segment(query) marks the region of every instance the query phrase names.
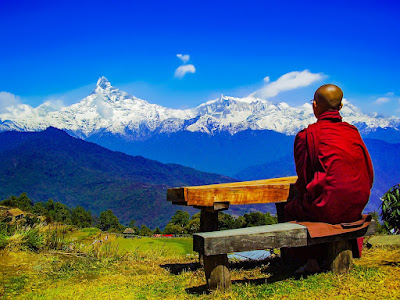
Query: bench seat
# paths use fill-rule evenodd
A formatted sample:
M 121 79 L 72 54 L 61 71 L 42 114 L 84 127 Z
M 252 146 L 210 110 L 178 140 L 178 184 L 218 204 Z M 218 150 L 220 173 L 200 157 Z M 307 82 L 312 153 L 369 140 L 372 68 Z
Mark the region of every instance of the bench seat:
M 328 259 L 331 270 L 337 273 L 342 273 L 347 272 L 350 268 L 352 260 L 352 247 L 350 241 L 357 238 L 374 234 L 376 225 L 373 219 L 369 226 L 359 230 L 340 234 L 315 238 L 310 237 L 307 227 L 303 225 L 292 223 L 281 223 L 269 225 L 227 230 L 198 233 L 193 235 L 193 250 L 199 253 L 203 258 L 204 266 L 208 287 L 211 289 L 229 290 L 231 285 L 230 279 L 229 266 L 227 255 L 229 253 L 276 248 L 308 246 L 323 243 L 330 243 L 329 255 Z

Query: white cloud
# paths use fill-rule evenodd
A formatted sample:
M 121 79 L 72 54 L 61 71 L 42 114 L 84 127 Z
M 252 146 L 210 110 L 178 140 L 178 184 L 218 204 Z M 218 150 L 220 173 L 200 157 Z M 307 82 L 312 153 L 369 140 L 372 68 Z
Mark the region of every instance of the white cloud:
M 8 92 L 3 92 L 5 91 L 1 92 L 0 93 L 0 113 L 8 112 L 9 110 L 8 108 L 16 106 L 22 103 L 20 97 Z
M 386 93 L 386 96 L 394 96 L 395 95 L 394 92 L 390 92 Z
M 312 84 L 317 81 L 322 80 L 325 76 L 321 73 L 311 73 L 308 69 L 303 71 L 294 71 L 287 73 L 283 75 L 275 81 L 270 82 L 270 80 L 268 76 L 264 78 L 265 86 L 251 94 L 252 96 L 259 97 L 265 99 L 273 97 L 277 95 L 281 92 L 295 89 L 308 86 Z
M 196 71 L 194 65 L 190 64 L 186 65 L 182 65 L 178 67 L 175 71 L 175 77 L 178 78 L 182 78 L 188 73 L 195 73 Z
M 379 105 L 382 104 L 386 103 L 390 101 L 390 98 L 386 97 L 381 97 L 379 98 L 374 102 Z
M 185 54 L 186 55 L 180 54 L 175 55 L 180 59 L 182 60 L 183 64 L 185 64 L 189 61 L 190 57 L 189 55 Z

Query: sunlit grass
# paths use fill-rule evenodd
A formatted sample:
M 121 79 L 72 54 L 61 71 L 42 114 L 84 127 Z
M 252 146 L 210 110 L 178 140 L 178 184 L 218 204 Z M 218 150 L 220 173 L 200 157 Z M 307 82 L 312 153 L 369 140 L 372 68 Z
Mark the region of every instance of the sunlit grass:
M 81 250 L 70 253 L 58 252 L 44 252 L 36 253 L 28 251 L 0 251 L 0 297 L 7 299 L 220 299 L 376 299 L 400 299 L 400 248 L 374 248 L 364 251 L 363 259 L 355 260 L 355 266 L 349 274 L 339 276 L 331 273 L 323 273 L 296 279 L 291 272 L 287 272 L 273 261 L 250 268 L 243 268 L 238 265 L 232 268 L 233 287 L 231 293 L 214 292 L 206 295 L 204 287 L 205 281 L 203 269 L 197 267 L 197 259 L 191 250 L 192 243 L 190 238 L 175 239 L 157 238 L 125 239 L 109 235 L 105 242 L 93 244 L 94 239 L 104 239 L 106 235 L 93 230 L 90 238 L 79 239 L 79 243 L 83 245 Z M 277 281 L 273 280 L 275 272 L 282 273 Z
M 119 237 L 112 243 L 116 243 L 121 250 L 122 251 L 137 251 L 143 253 L 162 252 L 163 256 L 169 256 L 184 255 L 188 254 L 193 253 L 192 246 L 192 240 L 189 238 L 154 238 L 150 237 L 134 238 L 125 238 Z

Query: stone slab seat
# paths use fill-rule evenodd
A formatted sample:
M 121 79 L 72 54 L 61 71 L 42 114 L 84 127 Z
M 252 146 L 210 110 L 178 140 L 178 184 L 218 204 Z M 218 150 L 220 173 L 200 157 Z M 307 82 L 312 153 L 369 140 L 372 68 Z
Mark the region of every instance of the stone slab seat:
M 365 236 L 373 235 L 375 232 L 375 223 L 373 219 L 370 225 L 362 229 L 337 235 L 314 238 L 310 237 L 306 226 L 292 223 L 281 223 L 270 225 L 228 230 L 197 233 L 193 235 L 193 249 L 203 256 L 204 266 L 208 288 L 212 289 L 230 290 L 231 284 L 227 255 L 228 253 L 286 247 L 297 247 L 306 246 L 323 243 L 330 243 L 330 248 L 328 260 L 330 268 L 334 273 L 346 273 L 350 268 L 352 260 L 352 247 L 350 240 Z

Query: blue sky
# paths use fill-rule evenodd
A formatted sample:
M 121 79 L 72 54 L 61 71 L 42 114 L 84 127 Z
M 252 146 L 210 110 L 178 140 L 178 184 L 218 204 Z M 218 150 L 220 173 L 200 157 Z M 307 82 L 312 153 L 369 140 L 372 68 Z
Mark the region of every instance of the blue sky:
M 346 98 L 364 111 L 400 116 L 400 65 L 399 52 L 400 44 L 399 5 L 394 1 L 250 1 L 67 1 L 9 1 L 0 2 L 0 26 L 2 42 L 0 49 L 0 113 L 8 104 L 23 103 L 36 106 L 48 100 L 57 101 L 67 105 L 77 102 L 89 93 L 100 76 L 106 76 L 113 85 L 147 101 L 175 108 L 193 107 L 222 93 L 233 96 L 245 96 L 256 91 L 272 101 L 285 101 L 292 105 L 299 105 L 309 100 L 318 86 L 330 82 L 341 86 Z M 176 73 L 178 67 L 189 72 Z

